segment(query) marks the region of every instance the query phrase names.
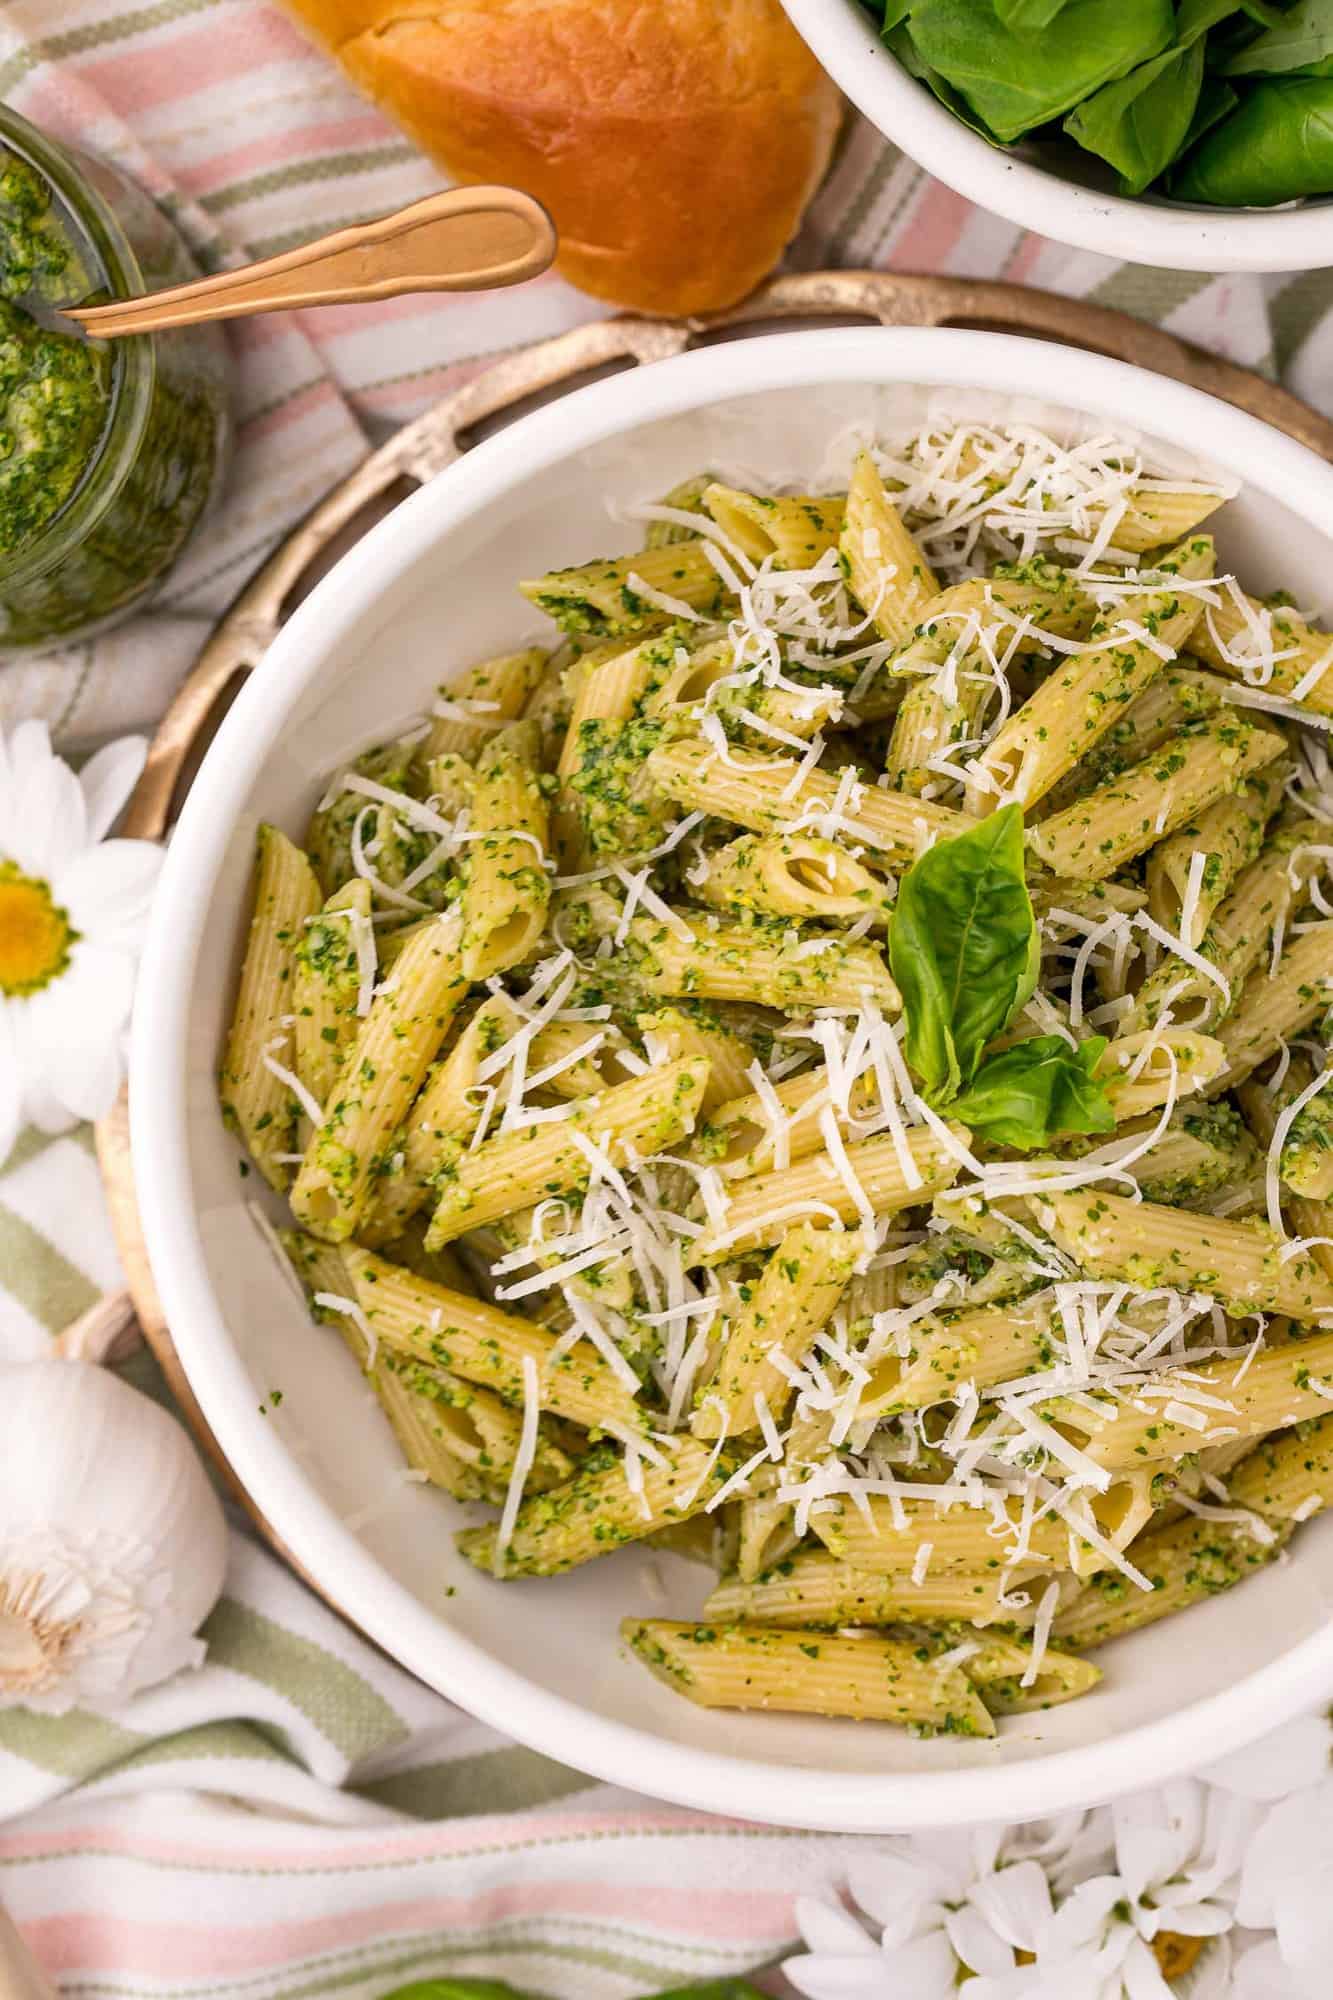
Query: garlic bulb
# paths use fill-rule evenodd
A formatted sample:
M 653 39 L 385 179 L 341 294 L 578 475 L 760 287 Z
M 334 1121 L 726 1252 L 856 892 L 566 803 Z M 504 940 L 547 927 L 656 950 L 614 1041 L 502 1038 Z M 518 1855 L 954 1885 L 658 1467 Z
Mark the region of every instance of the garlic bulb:
M 21 1704 L 56 1715 L 76 1706 L 110 1707 L 203 1657 L 203 1643 L 192 1636 L 219 1596 L 226 1562 L 227 1530 L 221 1506 L 182 1427 L 157 1406 L 93 1364 L 52 1359 L 0 1368 L 0 1707 Z

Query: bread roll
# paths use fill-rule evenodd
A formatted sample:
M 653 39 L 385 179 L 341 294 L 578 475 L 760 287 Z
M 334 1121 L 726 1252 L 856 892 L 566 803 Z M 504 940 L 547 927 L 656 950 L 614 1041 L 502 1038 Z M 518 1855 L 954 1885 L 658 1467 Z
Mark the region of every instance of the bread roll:
M 300 20 L 331 48 L 348 73 L 456 182 L 511 182 L 546 203 L 560 231 L 563 275 L 591 294 L 652 313 L 683 314 L 725 306 L 749 292 L 780 256 L 827 164 L 840 113 L 837 93 L 773 0 L 288 0 Z

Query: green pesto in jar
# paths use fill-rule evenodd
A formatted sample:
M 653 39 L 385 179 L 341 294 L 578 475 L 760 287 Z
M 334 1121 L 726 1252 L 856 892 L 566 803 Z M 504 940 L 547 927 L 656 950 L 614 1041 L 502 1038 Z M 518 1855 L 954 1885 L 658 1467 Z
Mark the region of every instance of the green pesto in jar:
M 107 425 L 112 395 L 112 353 L 44 324 L 32 309 L 87 288 L 76 249 L 52 212 L 51 191 L 34 169 L 9 150 L 0 148 L 0 553 L 22 549 L 66 504 L 87 473 Z
M 5 105 L 0 106 L 0 659 L 73 643 L 106 628 L 146 599 L 184 549 L 222 481 L 230 441 L 227 348 L 221 329 L 208 325 L 111 341 L 86 340 L 61 317 L 61 308 L 161 289 L 199 275 L 174 225 L 138 185 L 108 163 L 52 142 Z

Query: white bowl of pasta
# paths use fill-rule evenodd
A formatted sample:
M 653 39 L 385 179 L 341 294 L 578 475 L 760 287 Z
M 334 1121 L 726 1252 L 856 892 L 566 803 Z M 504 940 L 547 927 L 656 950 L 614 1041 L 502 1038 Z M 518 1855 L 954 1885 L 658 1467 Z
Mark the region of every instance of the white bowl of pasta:
M 499 1728 L 599 1776 L 715 1812 L 854 1831 L 1031 1815 L 1099 1798 L 1219 1754 L 1333 1688 L 1333 1531 L 1312 1517 L 1333 1490 L 1333 1439 L 1314 1429 L 1333 1377 L 1333 1289 L 1328 1172 L 1316 1045 L 1327 1006 L 1327 639 L 1259 598 L 1281 587 L 1318 613 L 1333 542 L 1333 471 L 1263 425 L 1192 391 L 1103 358 L 984 333 L 798 332 L 700 352 L 580 391 L 472 452 L 375 530 L 303 603 L 221 727 L 172 840 L 143 971 L 134 1054 L 134 1152 L 152 1265 L 188 1377 L 227 1457 L 282 1539 L 335 1603 L 404 1665 Z

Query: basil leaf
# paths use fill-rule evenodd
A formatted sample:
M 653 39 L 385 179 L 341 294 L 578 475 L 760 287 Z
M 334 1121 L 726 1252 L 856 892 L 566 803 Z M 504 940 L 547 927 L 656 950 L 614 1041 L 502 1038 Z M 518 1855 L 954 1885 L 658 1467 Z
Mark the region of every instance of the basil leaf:
M 1238 94 L 1230 84 L 1218 77 L 1205 76 L 1189 130 L 1183 143 L 1182 152 L 1186 151 L 1214 126 L 1227 116 L 1239 101 Z
M 911 32 L 919 57 L 963 95 L 983 122 L 1004 141 L 1061 116 L 1098 88 L 1169 47 L 1175 33 L 1172 0 L 1068 0 L 1049 33 L 1038 37 L 1016 32 L 999 20 L 991 0 L 916 0 L 911 13 Z
M 1333 0 L 1298 0 L 1277 25 L 1271 26 L 1226 62 L 1223 73 L 1227 75 L 1272 74 L 1309 69 L 1320 64 L 1333 53 Z
M 992 144 L 1000 144 L 993 133 L 981 122 L 968 104 L 939 74 L 923 61 L 912 40 L 909 26 L 899 25 L 883 36 L 886 45 L 911 76 L 925 84 L 942 104 L 972 130 Z
M 976 1134 L 992 1142 L 1024 1150 L 1047 1146 L 1057 1133 L 1106 1133 L 1114 1129 L 1115 1119 L 1102 1084 L 1092 1074 L 1107 1045 L 1105 1036 L 1088 1037 L 1074 1049 L 1059 1036 L 1042 1036 L 1021 1043 L 983 1062 L 971 1087 L 951 1107 L 952 1112 Z
M 1037 34 L 1049 27 L 1068 4 L 1070 0 L 994 0 L 995 12 L 1003 25 L 1018 34 Z
M 1167 50 L 1122 78 L 1108 84 L 1077 106 L 1064 121 L 1064 130 L 1084 148 L 1106 160 L 1117 172 L 1122 194 L 1139 195 L 1179 156 L 1191 126 L 1204 77 L 1204 42 L 1197 37 L 1188 48 Z
M 1282 78 L 1258 83 L 1244 95 L 1234 111 L 1208 132 L 1172 176 L 1170 192 L 1179 200 L 1226 206 L 1267 206 L 1306 196 L 1333 193 L 1333 77 Z
M 1035 990 L 1040 942 L 1025 882 L 1022 809 L 1013 805 L 993 814 L 963 835 L 934 844 L 902 877 L 889 936 L 890 964 L 905 1005 L 907 1058 L 924 1082 L 928 1101 L 944 1104 L 975 1075 L 985 1043 L 1001 1030 Z
M 440 1977 L 421 1980 L 395 1989 L 383 2000 L 531 2000 L 505 1982 L 484 1979 Z

